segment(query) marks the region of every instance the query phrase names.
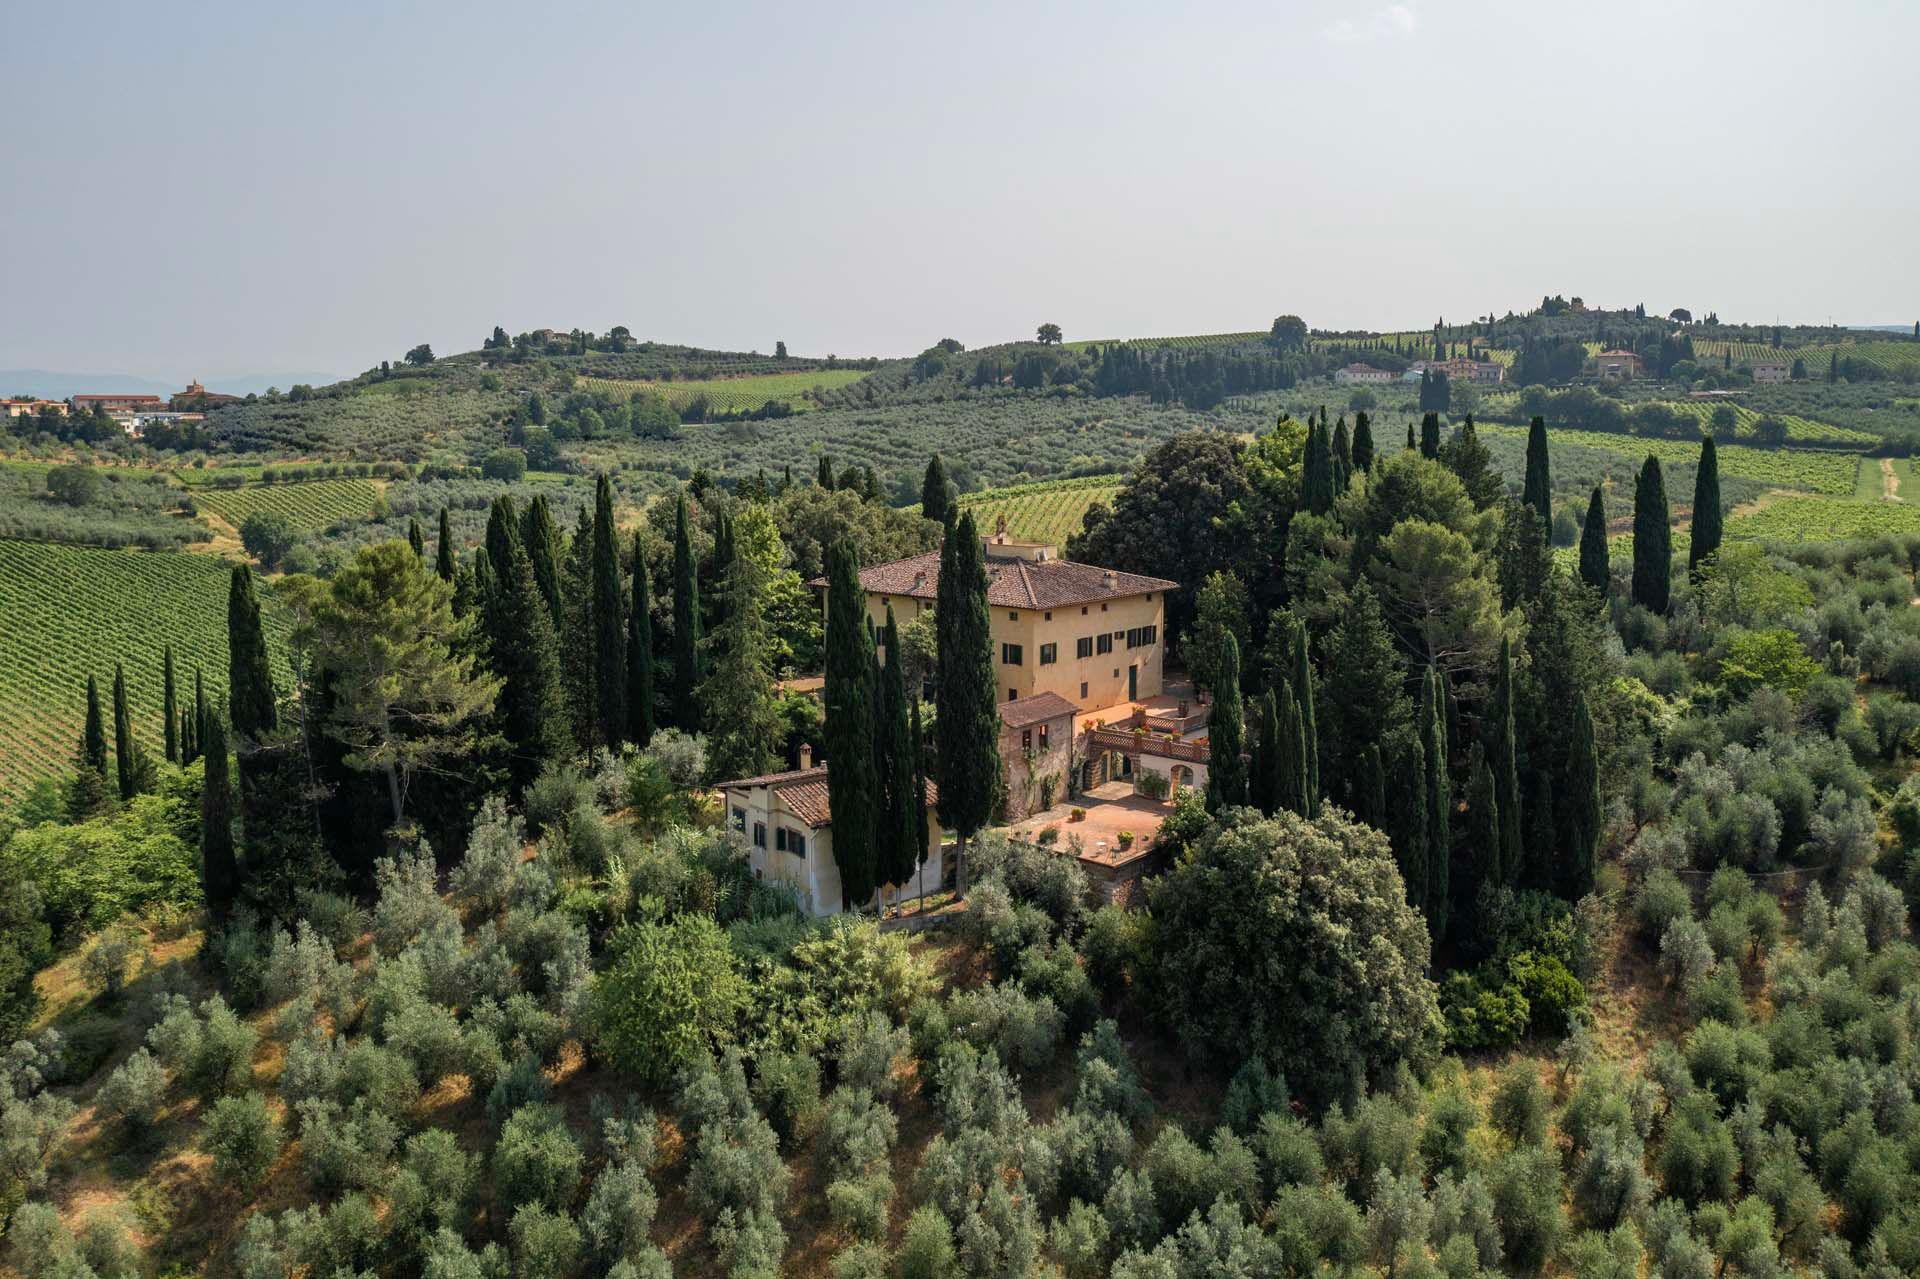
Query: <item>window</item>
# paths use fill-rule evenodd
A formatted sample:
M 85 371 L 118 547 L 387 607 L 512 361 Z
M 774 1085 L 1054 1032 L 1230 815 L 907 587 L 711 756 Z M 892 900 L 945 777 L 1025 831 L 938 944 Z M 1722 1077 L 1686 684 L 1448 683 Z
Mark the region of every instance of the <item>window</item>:
M 1153 644 L 1157 642 L 1157 626 L 1150 625 L 1130 628 L 1126 631 L 1126 646 L 1130 649 Z
M 1106 613 L 1109 609 L 1108 604 L 1103 602 L 1102 605 L 1102 611 Z
M 1080 685 L 1080 689 L 1079 696 L 1083 701 L 1089 697 L 1089 684 L 1083 680 Z
M 1083 659 L 1093 656 L 1093 646 L 1094 642 L 1092 637 L 1081 637 L 1076 644 L 1076 658 Z
M 1022 752 L 1033 750 L 1033 733 L 1031 729 L 1022 730 L 1021 745 Z
M 787 851 L 788 847 L 788 833 L 784 826 L 775 830 L 775 846 L 777 851 Z
M 1103 632 L 1096 637 L 1096 651 L 1100 654 L 1107 654 L 1113 651 L 1113 634 Z
M 799 857 L 804 858 L 807 854 L 806 837 L 798 831 L 788 833 L 788 851 Z
M 1057 660 L 1057 643 L 1048 643 L 1040 646 L 1039 651 L 1039 665 L 1055 664 Z
M 767 844 L 766 835 L 766 826 L 762 823 L 756 821 L 753 825 L 752 842 L 755 847 L 765 849 Z
M 1002 664 L 1019 666 L 1023 664 L 1023 646 L 1018 644 L 1002 643 Z
M 732 810 L 732 822 L 734 831 L 745 834 L 746 830 L 746 810 L 735 806 Z
M 1008 616 L 1008 620 L 1013 621 L 1019 620 L 1019 613 L 1016 611 L 1009 611 Z
M 1043 724 L 1038 727 L 1039 750 L 1044 753 L 1049 748 L 1049 730 L 1047 725 Z
M 1080 612 L 1082 616 L 1087 616 L 1089 611 L 1086 606 L 1082 606 Z
M 1050 621 L 1052 620 L 1052 615 L 1051 611 L 1048 611 L 1043 614 L 1043 620 Z
M 1018 694 L 1017 690 L 1010 687 L 1007 691 L 1007 700 L 1012 701 L 1017 700 Z

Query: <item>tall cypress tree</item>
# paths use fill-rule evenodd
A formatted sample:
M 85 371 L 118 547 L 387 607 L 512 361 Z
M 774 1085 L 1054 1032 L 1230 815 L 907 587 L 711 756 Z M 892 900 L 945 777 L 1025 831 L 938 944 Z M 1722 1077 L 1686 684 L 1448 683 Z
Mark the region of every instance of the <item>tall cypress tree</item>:
M 1503 636 L 1489 707 L 1489 756 L 1500 819 L 1499 838 L 1500 883 L 1517 888 L 1524 858 L 1521 834 L 1521 819 L 1515 727 L 1514 677 L 1511 640 Z
M 1477 933 L 1479 918 L 1477 907 L 1484 887 L 1500 887 L 1503 882 L 1500 847 L 1502 821 L 1498 801 L 1498 788 L 1484 751 L 1476 744 L 1472 752 L 1467 797 L 1467 843 L 1469 872 L 1457 897 Z M 1479 942 L 1485 946 L 1491 939 L 1480 937 Z
M 1344 416 L 1337 421 L 1331 441 L 1333 485 L 1336 496 L 1347 491 L 1355 462 L 1346 422 Z
M 1384 827 L 1388 816 L 1383 758 L 1378 742 L 1370 742 L 1363 753 L 1361 763 L 1361 780 L 1356 790 L 1355 814 L 1364 822 L 1378 829 Z
M 194 730 L 194 750 L 192 758 L 200 758 L 204 756 L 208 737 L 208 722 L 211 717 L 211 712 L 205 691 L 202 671 L 197 667 L 195 672 L 194 687 L 194 704 L 191 711 Z
M 701 680 L 700 648 L 702 617 L 697 574 L 684 490 L 677 496 L 675 510 L 674 563 L 674 626 L 673 647 L 674 669 L 673 706 L 675 724 L 688 731 L 697 731 L 701 719 L 696 702 L 696 691 Z
M 561 620 L 555 626 L 567 730 L 576 751 L 587 753 L 600 741 L 594 577 L 595 542 L 593 504 L 582 504 L 576 529 L 568 542 L 560 571 Z M 694 724 L 688 731 L 696 731 L 702 726 Z
M 521 536 L 536 586 L 548 610 L 557 631 L 564 626 L 561 578 L 559 564 L 559 534 L 551 515 L 550 506 L 545 494 L 536 494 L 530 501 L 521 517 Z
M 835 488 L 835 479 L 831 458 L 823 454 L 819 460 L 816 478 L 816 483 L 820 488 L 831 491 Z
M 919 782 L 898 629 L 890 603 L 883 635 L 884 664 L 878 669 L 881 693 L 881 732 L 876 733 L 876 766 L 881 784 L 883 801 L 877 833 L 877 877 L 879 882 L 899 889 L 911 881 L 919 859 L 921 838 L 916 829 L 925 827 L 924 788 Z
M 1278 707 L 1274 690 L 1270 688 L 1256 698 L 1256 711 L 1258 718 L 1253 740 L 1248 780 L 1248 802 L 1265 814 L 1272 815 L 1277 809 L 1277 792 L 1280 762 L 1280 728 Z
M 1375 447 L 1371 427 L 1369 413 L 1360 410 L 1356 416 L 1351 448 L 1353 466 L 1357 471 L 1371 472 L 1375 454 Z
M 1597 591 L 1606 592 L 1610 584 L 1610 574 L 1605 505 L 1602 485 L 1596 484 L 1593 489 L 1581 538 L 1579 558 L 1579 575 L 1586 584 Z
M 174 656 L 170 644 L 163 649 L 163 699 L 164 745 L 165 756 L 170 763 L 178 764 L 182 762 L 179 738 L 179 722 L 180 710 L 178 705 Z
M 1632 602 L 1657 614 L 1666 614 L 1670 604 L 1672 552 L 1669 509 L 1659 458 L 1650 454 L 1637 475 L 1635 497 Z
M 1441 438 L 1441 431 L 1438 413 L 1430 411 L 1424 414 L 1421 425 L 1420 448 L 1422 455 L 1428 459 L 1437 460 L 1440 452 Z
M 201 797 L 201 878 L 208 907 L 216 920 L 224 922 L 230 913 L 239 889 L 239 874 L 233 838 L 233 797 L 224 725 L 218 716 L 209 716 L 205 728 L 204 751 L 206 760 Z
M 424 559 L 424 535 L 417 518 L 409 516 L 408 543 L 416 557 Z
M 927 779 L 925 763 L 925 749 L 920 698 L 916 695 L 909 695 L 911 746 L 912 751 L 915 800 L 920 806 L 915 819 L 915 853 L 917 864 L 914 875 L 919 882 L 920 892 L 924 896 L 924 867 L 930 852 L 930 825 L 926 816 L 926 793 Z
M 504 495 L 495 499 L 490 516 L 485 551 L 476 557 L 476 579 L 482 585 L 481 624 L 487 635 L 488 663 L 503 683 L 496 703 L 496 727 L 505 746 L 511 794 L 517 798 L 547 762 L 565 754 L 567 745 L 566 719 L 557 643 L 550 615 L 533 577 L 531 565 L 521 541 L 511 499 Z
M 134 742 L 123 665 L 116 662 L 113 690 L 113 704 L 115 739 L 114 747 L 119 795 L 123 802 L 130 801 L 138 791 L 139 775 L 136 746 Z
M 947 519 L 949 503 L 948 480 L 944 464 L 939 454 L 935 453 L 928 463 L 923 480 L 922 491 L 922 513 L 923 517 L 944 525 Z
M 1207 801 L 1209 811 L 1246 804 L 1248 799 L 1247 761 L 1244 756 L 1245 730 L 1239 666 L 1240 658 L 1237 639 L 1229 632 L 1222 636 L 1219 685 L 1210 708 L 1208 721 L 1210 756 Z
M 1593 890 L 1597 845 L 1602 819 L 1595 732 L 1584 689 L 1576 694 L 1570 751 L 1566 777 L 1562 790 L 1566 812 L 1567 844 L 1560 887 L 1564 895 L 1576 900 Z
M 1530 829 L 1525 833 L 1525 853 L 1527 860 L 1527 872 L 1523 877 L 1528 886 L 1551 892 L 1559 888 L 1560 872 L 1556 856 L 1557 835 L 1551 779 L 1547 768 L 1534 768 L 1531 774 L 1531 792 L 1529 796 Z
M 1446 935 L 1450 898 L 1451 818 L 1452 804 L 1444 714 L 1443 677 L 1434 666 L 1429 666 L 1425 680 L 1426 690 L 1422 700 L 1422 751 L 1425 767 L 1424 787 L 1428 806 L 1426 876 L 1423 901 L 1430 929 L 1436 938 Z
M 75 757 L 76 773 L 69 786 L 67 804 L 69 820 L 79 822 L 106 810 L 111 804 L 111 793 L 107 770 L 107 742 L 97 681 L 91 674 L 87 679 L 85 724 Z
M 1295 649 L 1292 687 L 1301 725 L 1305 807 L 1301 812 L 1309 818 L 1318 816 L 1322 791 L 1319 766 L 1318 735 L 1314 687 L 1316 678 L 1310 663 L 1305 624 L 1295 631 Z
M 628 706 L 627 740 L 642 750 L 649 744 L 655 730 L 653 647 L 649 572 L 640 535 L 636 530 L 632 546 L 633 565 L 631 606 L 628 614 L 625 652 Z
M 854 554 L 850 543 L 838 540 L 827 553 L 827 615 L 825 633 L 824 740 L 827 756 L 833 850 L 842 883 L 843 907 L 850 910 L 864 908 L 876 889 L 880 789 L 875 767 L 875 728 L 878 711 L 874 696 L 874 648 Z
M 1324 423 L 1316 421 L 1309 425 L 1301 471 L 1300 508 L 1316 515 L 1323 515 L 1330 511 L 1335 493 L 1332 453 Z
M 1407 424 L 1404 448 L 1405 451 L 1412 451 L 1417 448 L 1414 425 L 1410 420 Z
M 609 479 L 604 472 L 597 477 L 593 521 L 592 606 L 598 738 L 612 751 L 626 735 L 628 724 L 628 693 L 624 604 Z
M 436 552 L 436 571 L 442 580 L 451 584 L 455 581 L 457 574 L 457 562 L 450 525 L 449 509 L 443 506 L 439 512 L 438 537 Z
M 1700 564 L 1714 554 L 1721 546 L 1723 531 L 1723 515 L 1715 438 L 1709 434 L 1702 438 L 1701 454 L 1696 473 L 1689 554 L 1689 573 L 1697 578 Z
M 1428 824 L 1432 815 L 1425 788 L 1428 772 L 1423 743 L 1425 732 L 1413 732 L 1404 737 L 1397 762 L 1398 785 L 1390 842 L 1400 870 L 1407 902 L 1424 909 L 1426 886 L 1429 882 L 1428 861 L 1429 855 Z
M 1532 417 L 1527 441 L 1523 503 L 1536 511 L 1544 526 L 1551 529 L 1552 517 L 1551 474 L 1547 433 L 1542 416 L 1536 415 Z
M 988 580 L 983 543 L 971 512 L 963 509 L 950 525 L 943 544 L 941 575 L 936 585 L 938 648 L 937 760 L 940 770 L 938 794 L 941 823 L 956 834 L 956 883 L 962 897 L 966 887 L 964 855 L 966 841 L 990 820 L 1002 785 L 997 687 L 987 597 Z
M 1299 709 L 1290 686 L 1283 683 L 1273 690 L 1277 715 L 1274 796 L 1276 811 L 1283 810 L 1305 815 L 1307 801 L 1305 751 Z
M 229 711 L 234 729 L 244 743 L 258 743 L 277 727 L 276 700 L 259 602 L 256 597 L 251 569 L 242 563 L 234 566 L 231 574 L 228 613 L 230 694 Z

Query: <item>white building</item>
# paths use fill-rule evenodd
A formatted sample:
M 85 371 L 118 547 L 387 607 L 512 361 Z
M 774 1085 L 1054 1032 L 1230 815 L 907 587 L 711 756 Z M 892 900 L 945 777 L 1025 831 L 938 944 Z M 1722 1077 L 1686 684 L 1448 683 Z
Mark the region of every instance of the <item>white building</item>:
M 1392 382 L 1396 377 L 1392 372 L 1361 363 L 1353 363 L 1336 370 L 1333 375 L 1334 381 L 1341 384 L 1384 384 Z
M 1752 379 L 1757 384 L 1782 384 L 1791 381 L 1791 369 L 1789 364 L 1784 362 L 1765 362 L 1752 365 Z

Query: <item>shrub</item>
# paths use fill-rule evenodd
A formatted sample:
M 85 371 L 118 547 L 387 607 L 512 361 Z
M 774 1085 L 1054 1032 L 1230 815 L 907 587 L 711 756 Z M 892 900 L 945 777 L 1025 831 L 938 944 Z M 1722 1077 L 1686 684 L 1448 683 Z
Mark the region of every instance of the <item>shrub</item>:
M 89 984 L 98 988 L 104 999 L 117 1002 L 124 994 L 127 982 L 129 965 L 135 955 L 143 949 L 136 937 L 121 929 L 113 929 L 99 935 L 83 957 L 82 970 Z
M 1009 1067 L 1042 1068 L 1052 1061 L 1064 1033 L 1064 1017 L 1049 997 L 1030 997 L 1018 981 L 995 984 L 957 993 L 948 1000 L 948 1013 L 954 1034 L 978 1047 L 993 1050 Z
M 548 763 L 527 788 L 523 801 L 528 835 L 536 839 L 565 830 L 573 815 L 583 807 L 592 807 L 592 785 L 575 769 L 563 763 Z
M 537 1204 L 561 1210 L 571 1201 L 579 1179 L 584 1154 L 557 1109 L 549 1105 L 528 1105 L 515 1112 L 504 1125 L 492 1159 L 496 1194 L 504 1207 L 515 1210 L 527 1205 Z
M 496 916 L 506 909 L 515 873 L 520 863 L 525 831 L 522 821 L 508 815 L 502 798 L 496 795 L 487 798 L 482 804 L 461 863 L 451 872 L 450 883 L 454 895 L 471 910 L 485 917 Z
M 837 1066 L 837 1077 L 841 1088 L 863 1088 L 877 1096 L 890 1097 L 899 1085 L 894 1073 L 896 1066 L 909 1052 L 910 1038 L 906 1030 L 895 1025 L 889 1017 L 877 1010 L 844 1020 L 837 1035 L 834 1049 Z
M 619 1067 L 649 1082 L 662 1083 L 730 1032 L 747 1003 L 747 986 L 736 969 L 725 935 L 711 917 L 685 914 L 668 923 L 627 926 L 611 940 L 612 963 L 593 980 L 589 1017 L 595 1039 Z
M 481 472 L 485 478 L 505 483 L 515 483 L 523 480 L 527 469 L 527 459 L 524 451 L 504 447 L 495 449 L 486 454 L 481 463 Z
M 144 1047 L 137 1050 L 108 1077 L 101 1087 L 96 1099 L 101 1110 L 119 1120 L 131 1133 L 142 1133 L 151 1127 L 164 1098 L 167 1086 L 166 1071 Z
M 665 728 L 657 732 L 642 756 L 657 762 L 673 785 L 683 791 L 699 785 L 706 780 L 707 764 L 707 744 L 704 736 L 697 733 L 689 734 L 677 728 Z
M 891 1279 L 892 1270 L 887 1252 L 880 1244 L 863 1241 L 851 1245 L 834 1258 L 832 1265 L 833 1279 Z
M 201 1144 L 212 1158 L 214 1175 L 218 1181 L 249 1191 L 260 1182 L 279 1154 L 282 1142 L 279 1127 L 261 1093 L 247 1094 L 222 1098 L 214 1104 L 201 1133 Z
M 805 1051 L 788 1052 L 775 1050 L 762 1055 L 757 1063 L 752 1088 L 753 1098 L 771 1123 L 783 1146 L 790 1149 L 809 1130 L 820 1107 L 821 1091 L 819 1063 Z

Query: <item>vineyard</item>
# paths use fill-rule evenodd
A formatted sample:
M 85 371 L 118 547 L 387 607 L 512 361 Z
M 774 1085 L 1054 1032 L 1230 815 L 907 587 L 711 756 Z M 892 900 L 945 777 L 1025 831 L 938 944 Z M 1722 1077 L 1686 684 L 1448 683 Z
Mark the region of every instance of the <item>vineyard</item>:
M 1111 504 L 1123 481 L 1117 476 L 1098 476 L 1031 483 L 964 494 L 959 499 L 959 506 L 972 512 L 982 533 L 991 533 L 1002 516 L 1006 517 L 1008 534 L 1017 539 L 1044 542 L 1058 547 L 1081 528 L 1084 512 L 1096 502 Z
M 666 398 L 676 409 L 683 409 L 697 399 L 704 398 L 712 410 L 723 413 L 752 411 L 771 401 L 785 402 L 799 412 L 815 406 L 808 393 L 817 389 L 830 390 L 850 385 L 867 376 L 866 371 L 854 369 L 819 370 L 709 379 L 662 381 L 640 381 L 594 378 L 578 378 L 581 388 L 625 399 L 642 392 L 653 392 Z
M 1767 486 L 1835 496 L 1853 496 L 1862 459 L 1856 454 L 1825 450 L 1764 449 L 1724 443 L 1716 448 L 1721 474 L 1751 480 Z M 1550 441 L 1615 452 L 1641 460 L 1651 453 L 1665 463 L 1697 463 L 1701 447 L 1693 442 L 1662 439 L 1652 439 L 1615 433 L 1555 428 L 1550 430 Z M 1479 429 L 1492 438 L 1525 436 L 1525 432 L 1516 427 L 1486 426 Z M 1869 458 L 1864 464 L 1870 468 L 1878 464 Z
M 1787 542 L 1806 542 L 1920 533 L 1920 505 L 1816 496 L 1792 496 L 1768 501 L 1756 510 L 1733 515 L 1727 522 L 1728 537 Z
M 1880 442 L 1878 436 L 1799 416 L 1784 414 L 1765 415 L 1747 406 L 1734 404 L 1729 406 L 1735 415 L 1734 439 L 1752 436 L 1757 422 L 1764 416 L 1773 416 L 1786 423 L 1788 443 L 1825 444 L 1855 444 L 1870 447 Z M 1665 402 L 1668 408 L 1699 421 L 1704 432 L 1711 426 L 1713 415 L 1722 404 L 1688 400 Z
M 1827 343 L 1777 348 L 1763 342 L 1734 342 L 1697 338 L 1692 342 L 1696 356 L 1701 361 L 1722 360 L 1730 353 L 1735 364 L 1804 362 L 1807 376 L 1815 379 L 1823 377 L 1836 351 L 1842 361 L 1851 361 L 1871 367 L 1884 377 L 1898 378 L 1920 374 L 1920 342 L 1878 341 Z
M 237 527 L 247 516 L 260 511 L 284 515 L 298 529 L 320 532 L 340 521 L 367 519 L 380 493 L 373 483 L 364 479 L 340 479 L 291 484 L 262 485 L 254 487 L 197 492 L 195 503 L 219 515 Z
M 211 697 L 225 688 L 227 680 L 226 605 L 231 563 L 205 554 L 106 550 L 0 540 L 0 597 L 8 600 L 8 625 L 0 628 L 0 801 L 15 801 L 35 779 L 68 771 L 85 722 L 85 680 L 91 674 L 99 679 L 103 699 L 110 697 L 114 662 L 124 662 L 137 740 L 152 755 L 162 751 L 162 648 L 173 645 L 186 699 L 190 699 L 194 668 L 203 670 Z M 268 625 L 276 643 L 285 632 L 268 596 Z

